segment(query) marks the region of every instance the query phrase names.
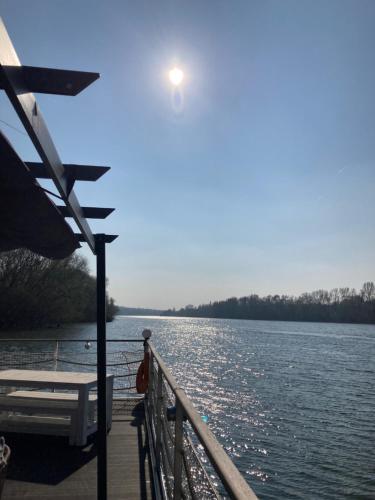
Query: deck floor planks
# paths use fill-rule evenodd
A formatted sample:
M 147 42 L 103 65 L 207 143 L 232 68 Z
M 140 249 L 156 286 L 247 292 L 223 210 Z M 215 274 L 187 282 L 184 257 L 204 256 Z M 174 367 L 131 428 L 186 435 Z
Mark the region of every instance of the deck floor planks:
M 96 498 L 96 455 L 95 440 L 93 436 L 85 448 L 69 447 L 67 438 L 60 437 L 7 434 L 6 439 L 11 448 L 12 453 L 2 500 L 38 500 L 92 500 Z M 154 499 L 151 477 L 149 457 L 144 420 L 143 403 L 138 400 L 115 400 L 113 407 L 113 425 L 108 437 L 108 500 L 150 500 Z

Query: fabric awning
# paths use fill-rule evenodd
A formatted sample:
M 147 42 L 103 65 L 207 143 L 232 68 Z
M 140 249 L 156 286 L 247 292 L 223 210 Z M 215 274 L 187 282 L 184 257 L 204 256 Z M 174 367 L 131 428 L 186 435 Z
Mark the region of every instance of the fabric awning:
M 73 231 L 57 208 L 34 178 L 25 164 L 19 157 L 7 139 L 0 130 L 0 251 L 6 251 L 18 248 L 27 248 L 36 253 L 52 259 L 60 259 L 68 256 L 81 246 Z

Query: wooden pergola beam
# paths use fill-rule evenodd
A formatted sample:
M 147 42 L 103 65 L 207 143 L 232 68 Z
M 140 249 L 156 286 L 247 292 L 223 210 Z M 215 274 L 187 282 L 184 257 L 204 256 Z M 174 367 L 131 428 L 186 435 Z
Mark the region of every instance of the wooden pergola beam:
M 94 238 L 72 187 L 71 180 L 66 172 L 58 154 L 35 98 L 27 86 L 27 82 L 20 70 L 22 66 L 2 20 L 0 18 L 0 52 L 1 80 L 3 87 L 26 130 L 61 197 L 69 209 L 85 240 L 94 254 L 96 254 L 96 248 Z
M 94 207 L 81 207 L 83 215 L 87 218 L 94 219 L 104 219 L 110 215 L 115 209 L 114 208 Z M 58 209 L 62 216 L 66 218 L 73 217 L 69 210 L 66 206 L 57 206 Z
M 15 73 L 21 73 L 17 78 L 22 78 L 25 83 L 28 92 L 51 94 L 60 95 L 75 96 L 100 77 L 98 73 L 87 72 L 58 69 L 45 68 L 30 66 L 10 66 L 11 70 Z M 0 77 L 0 88 L 6 89 L 6 80 Z
M 80 181 L 96 181 L 111 169 L 107 166 L 79 165 L 77 164 L 63 164 L 64 169 L 67 175 L 72 179 Z M 43 163 L 39 162 L 24 162 L 30 170 L 32 175 L 36 178 L 50 179 L 50 175 Z

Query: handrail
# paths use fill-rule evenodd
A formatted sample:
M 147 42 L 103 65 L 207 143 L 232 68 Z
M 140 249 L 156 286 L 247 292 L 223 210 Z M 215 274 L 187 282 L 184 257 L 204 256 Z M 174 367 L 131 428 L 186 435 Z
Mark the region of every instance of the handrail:
M 212 432 L 207 425 L 202 419 L 183 389 L 179 386 L 176 380 L 169 370 L 151 342 L 148 343 L 152 354 L 175 396 L 181 407 L 184 414 L 192 426 L 198 437 L 219 477 L 224 485 L 231 498 L 238 500 L 257 500 L 257 497 L 217 440 Z

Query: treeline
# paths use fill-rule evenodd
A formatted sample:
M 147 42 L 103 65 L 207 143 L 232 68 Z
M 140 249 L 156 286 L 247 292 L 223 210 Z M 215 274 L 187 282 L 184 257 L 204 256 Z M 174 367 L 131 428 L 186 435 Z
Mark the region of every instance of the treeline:
M 143 308 L 137 308 L 121 306 L 117 306 L 117 314 L 121 315 L 125 315 L 146 316 L 157 316 L 163 314 L 164 311 L 155 309 Z
M 55 326 L 63 323 L 78 322 L 90 322 L 96 320 L 96 279 L 90 275 L 86 259 L 76 254 L 62 260 L 50 260 L 23 249 L 8 252 L 0 253 L 0 330 L 16 329 L 29 329 L 47 326 Z M 107 298 L 107 320 L 112 320 L 116 312 L 116 308 L 113 299 Z
M 283 295 L 271 295 L 262 298 L 255 294 L 239 298 L 233 297 L 225 300 L 197 306 L 188 306 L 179 310 L 169 310 L 164 313 L 165 315 L 214 318 L 293 321 L 330 322 L 355 323 L 375 323 L 375 286 L 373 282 L 366 282 L 358 293 L 354 288 L 336 288 L 330 291 L 318 290 L 311 293 L 304 293 L 298 297 Z

